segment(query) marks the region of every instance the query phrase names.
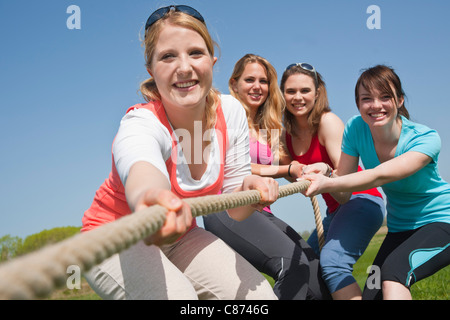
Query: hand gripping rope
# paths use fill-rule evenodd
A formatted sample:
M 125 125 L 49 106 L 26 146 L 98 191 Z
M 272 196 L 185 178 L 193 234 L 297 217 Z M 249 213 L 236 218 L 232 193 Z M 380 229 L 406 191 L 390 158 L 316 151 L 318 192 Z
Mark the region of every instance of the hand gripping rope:
M 30 299 L 48 296 L 57 287 L 63 286 L 67 279 L 67 267 L 71 265 L 77 265 L 83 273 L 92 267 L 100 263 L 114 254 L 122 251 L 159 230 L 165 222 L 166 209 L 158 204 L 137 212 L 123 217 L 113 222 L 104 225 L 88 232 L 78 234 L 72 237 L 0 265 L 0 299 Z M 259 203 L 261 197 L 259 191 L 253 190 L 240 192 L 184 199 L 190 206 L 193 217 L 214 213 L 246 205 Z M 279 187 L 279 198 L 304 191 L 308 188 L 310 181 L 303 180 Z M 323 234 L 322 221 L 317 199 L 312 196 L 312 201 L 320 247 L 323 245 Z

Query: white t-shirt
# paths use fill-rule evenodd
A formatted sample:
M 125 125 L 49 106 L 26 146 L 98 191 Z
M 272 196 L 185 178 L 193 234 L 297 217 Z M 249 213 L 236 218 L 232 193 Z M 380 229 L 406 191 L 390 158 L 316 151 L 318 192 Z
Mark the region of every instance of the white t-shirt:
M 113 144 L 113 154 L 116 168 L 124 186 L 131 166 L 138 161 L 145 161 L 150 163 L 161 171 L 167 178 L 170 184 L 170 178 L 165 163 L 172 153 L 172 139 L 168 130 L 157 118 L 152 112 L 144 108 L 138 108 L 130 111 L 122 118 L 119 129 Z M 249 151 L 249 134 L 246 116 L 244 109 L 238 100 L 229 95 L 221 95 L 221 104 L 227 128 L 228 142 L 225 159 L 224 170 L 224 180 L 222 192 L 229 193 L 241 185 L 244 177 L 251 174 L 251 169 Z M 195 162 L 195 157 L 187 160 L 179 146 L 177 152 L 177 178 L 179 186 L 186 191 L 200 190 L 212 184 L 217 180 L 220 170 L 220 151 L 218 138 L 214 130 L 211 139 L 211 145 L 207 169 L 200 180 L 194 180 L 191 176 L 187 161 Z M 174 137 L 176 141 L 184 134 L 183 130 L 174 130 Z

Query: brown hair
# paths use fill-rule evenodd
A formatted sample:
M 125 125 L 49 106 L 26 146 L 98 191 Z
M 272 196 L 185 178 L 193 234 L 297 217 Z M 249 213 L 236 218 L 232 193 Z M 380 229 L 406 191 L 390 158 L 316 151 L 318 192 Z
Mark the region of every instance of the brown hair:
M 198 33 L 204 40 L 211 58 L 214 56 L 214 47 L 218 45 L 213 40 L 205 24 L 193 17 L 182 12 L 170 10 L 166 15 L 156 22 L 148 29 L 147 28 L 143 44 L 145 51 L 145 58 L 146 62 L 145 66 L 149 69 L 151 65 L 156 44 L 162 29 L 163 29 L 165 24 L 170 24 L 190 29 Z M 214 128 L 216 116 L 216 109 L 219 102 L 219 92 L 215 89 L 212 86 L 206 98 L 206 109 L 205 109 L 207 124 L 207 129 Z M 151 77 L 141 83 L 140 90 L 145 100 L 150 101 L 161 100 L 160 94 L 153 78 Z
M 377 65 L 377 66 L 366 69 L 361 75 L 358 80 L 355 87 L 355 96 L 356 104 L 359 110 L 359 89 L 361 85 L 364 88 L 369 92 L 375 89 L 392 97 L 398 109 L 398 116 L 402 115 L 408 119 L 410 118 L 409 113 L 404 104 L 399 107 L 399 100 L 405 96 L 400 79 L 393 69 L 384 65 Z
M 285 71 L 282 76 L 280 86 L 281 91 L 284 93 L 285 87 L 286 82 L 289 77 L 295 74 L 304 74 L 312 78 L 315 84 L 317 95 L 314 106 L 308 116 L 308 124 L 310 128 L 313 135 L 317 133 L 319 126 L 322 114 L 326 113 L 331 111 L 328 100 L 326 86 L 320 74 L 316 71 L 317 78 L 317 82 L 313 72 L 306 70 L 299 66 L 295 65 Z M 284 116 L 283 123 L 287 132 L 291 135 L 296 135 L 293 129 L 294 121 L 294 116 L 285 108 L 284 112 Z

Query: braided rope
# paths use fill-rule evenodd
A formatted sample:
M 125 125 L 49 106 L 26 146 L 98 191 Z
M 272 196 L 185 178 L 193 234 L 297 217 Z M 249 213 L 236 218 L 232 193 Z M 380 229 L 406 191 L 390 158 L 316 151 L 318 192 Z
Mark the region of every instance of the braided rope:
M 161 228 L 165 220 L 166 209 L 158 204 L 123 217 L 113 222 L 104 225 L 88 232 L 81 233 L 62 241 L 0 265 L 0 299 L 30 299 L 47 296 L 57 287 L 63 286 L 67 280 L 67 267 L 71 265 L 77 265 L 83 273 L 108 258 L 114 254 L 122 251 L 146 237 L 154 233 Z M 251 190 L 234 193 L 184 199 L 190 206 L 193 216 L 195 217 L 247 205 L 259 203 L 260 199 L 259 191 Z M 309 187 L 310 181 L 303 180 L 279 187 L 279 198 L 304 191 Z
M 322 220 L 320 212 L 320 210 L 317 198 L 315 196 L 310 198 L 313 207 L 315 219 L 316 229 L 319 243 L 319 247 L 321 251 L 325 241 L 324 238 L 324 234 Z

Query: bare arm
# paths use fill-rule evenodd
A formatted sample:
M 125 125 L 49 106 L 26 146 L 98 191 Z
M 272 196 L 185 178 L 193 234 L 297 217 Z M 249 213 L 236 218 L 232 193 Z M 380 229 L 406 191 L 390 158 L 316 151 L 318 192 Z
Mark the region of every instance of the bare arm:
M 415 173 L 430 163 L 432 159 L 428 156 L 420 152 L 410 151 L 385 162 L 374 168 L 337 177 L 338 178 L 328 178 L 321 175 L 305 175 L 304 178 L 311 181 L 311 185 L 304 195 L 311 196 L 326 192 L 350 192 L 361 191 L 381 186 L 385 184 L 403 179 Z
M 163 226 L 159 231 L 148 237 L 144 240 L 146 244 L 150 244 L 161 245 L 167 243 L 171 243 L 175 241 L 188 230 L 192 223 L 193 219 L 189 206 L 170 191 L 170 185 L 166 177 L 155 167 L 147 162 L 138 162 L 131 166 L 125 185 L 125 194 L 130 208 L 132 212 L 141 210 L 152 205 L 158 204 L 168 209 L 165 222 Z
M 270 165 L 256 164 L 252 163 L 251 165 L 251 169 L 252 173 L 253 174 L 265 177 L 271 177 L 275 179 L 278 178 L 285 178 L 289 176 L 289 164 L 285 165 Z
M 284 152 L 281 152 L 282 155 L 277 163 L 273 163 L 270 165 L 258 164 L 252 163 L 251 168 L 252 174 L 261 176 L 266 177 L 271 177 L 275 179 L 280 178 L 285 178 L 292 182 L 296 180 L 295 172 L 300 171 L 298 162 L 293 163 L 292 159 L 285 148 L 285 135 L 284 130 L 280 138 L 280 143 L 278 144 L 280 148 L 283 148 Z
M 321 174 L 329 177 L 333 177 L 350 173 L 357 171 L 358 159 L 346 159 L 350 161 L 340 161 L 342 155 L 341 150 L 342 139 L 344 130 L 344 124 L 334 113 L 329 112 L 322 115 L 319 131 L 319 140 L 321 144 L 325 146 L 328 156 L 336 169 L 333 173 L 327 164 L 323 163 L 318 163 L 305 167 L 304 174 L 315 173 Z M 343 192 L 330 192 L 331 196 L 340 204 L 346 203 L 350 199 L 351 193 Z

